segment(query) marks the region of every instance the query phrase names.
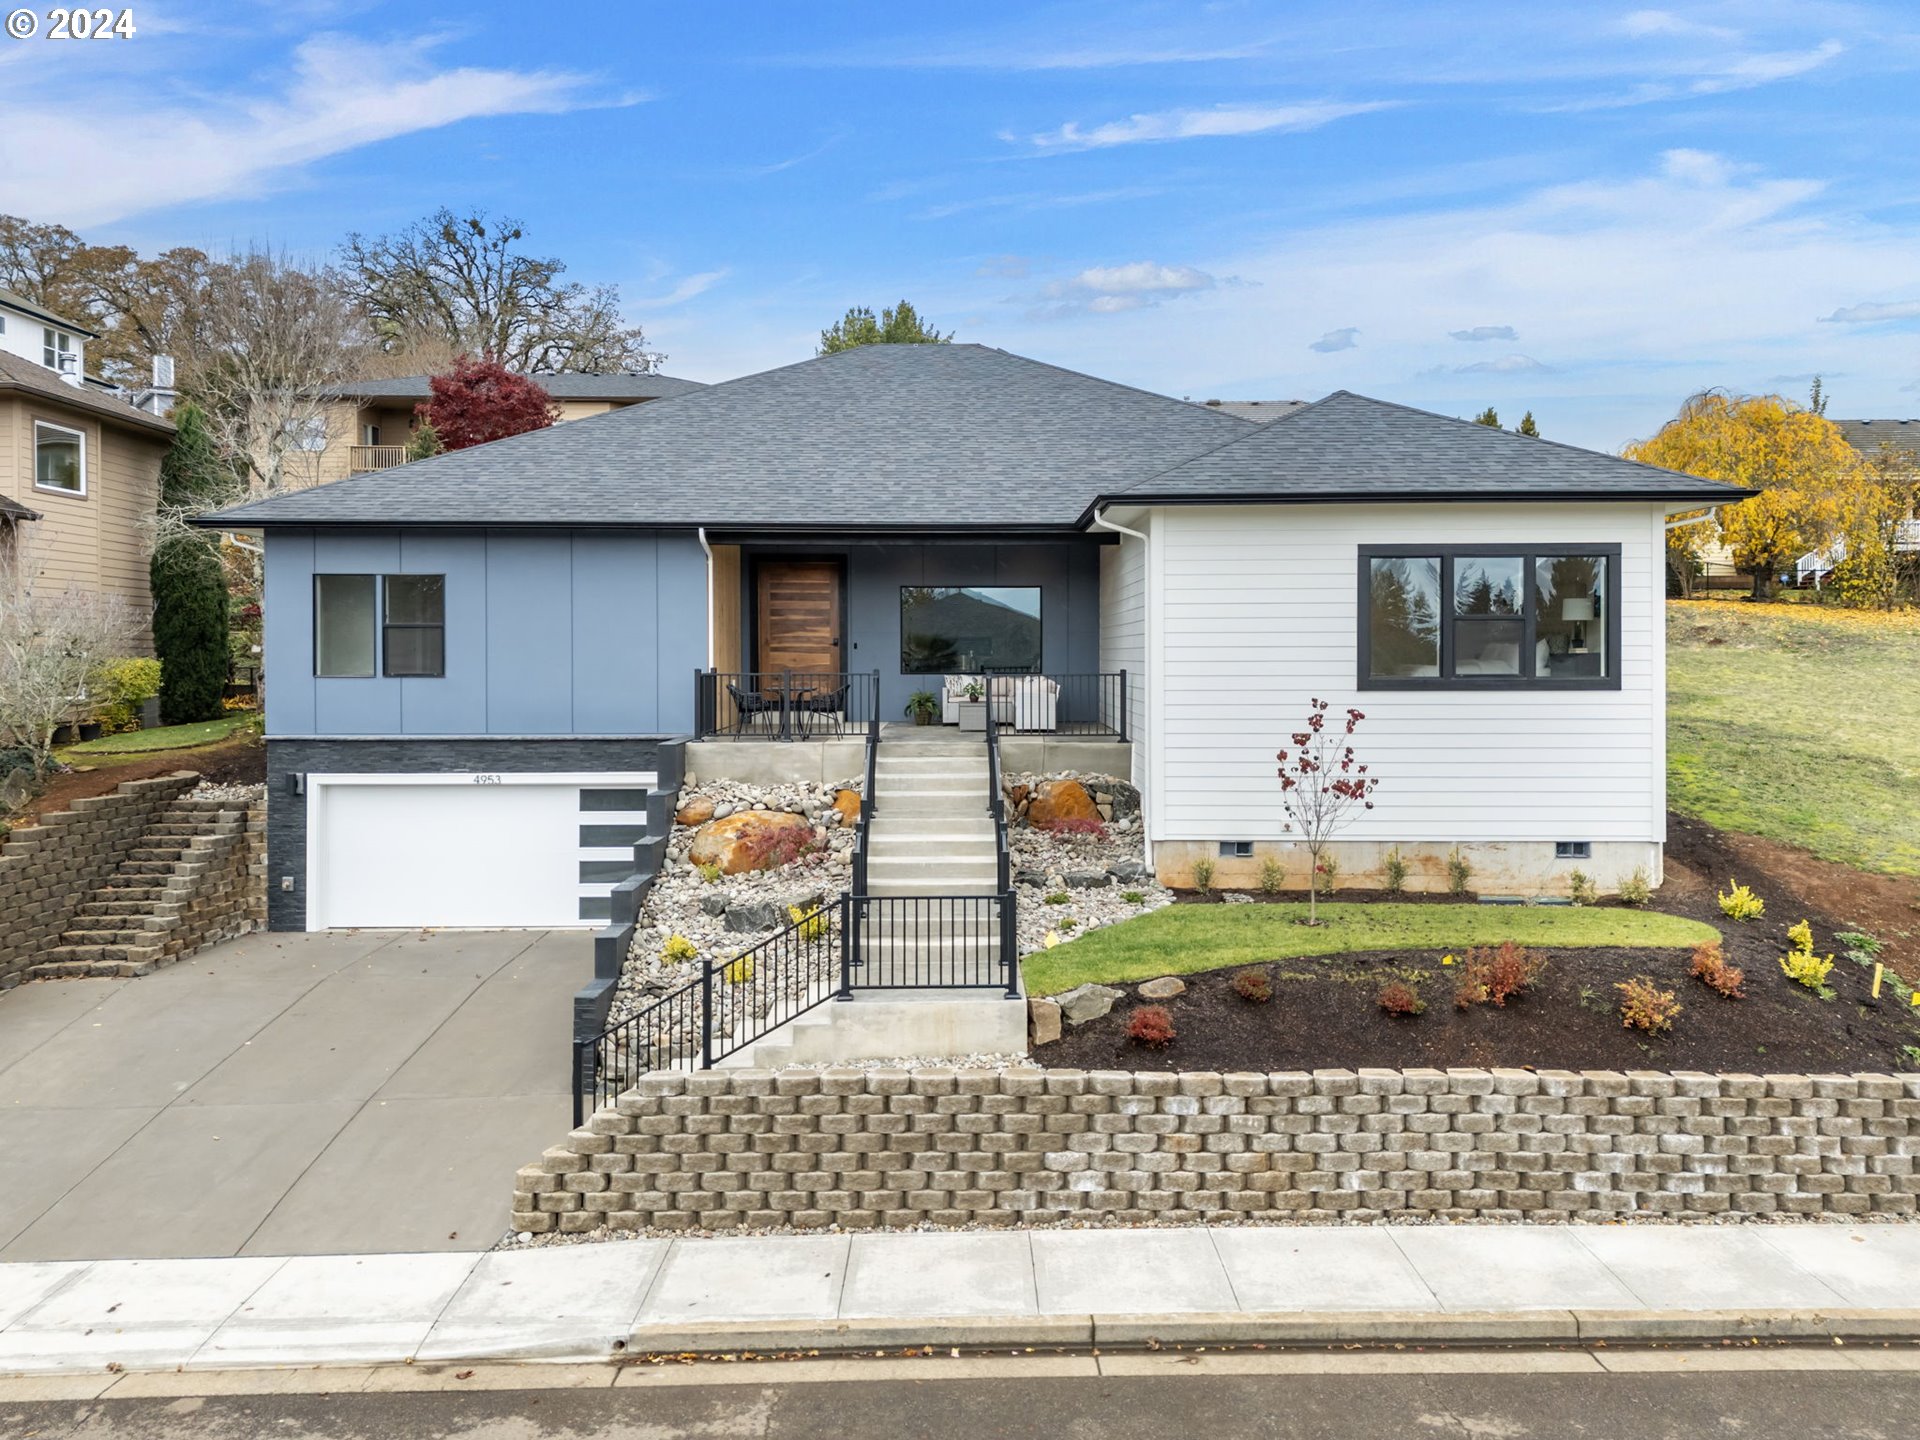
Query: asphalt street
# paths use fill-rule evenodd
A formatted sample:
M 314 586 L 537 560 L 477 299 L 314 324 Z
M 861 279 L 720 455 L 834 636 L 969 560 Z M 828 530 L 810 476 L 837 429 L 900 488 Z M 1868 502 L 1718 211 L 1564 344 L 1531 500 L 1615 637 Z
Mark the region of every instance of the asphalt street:
M 555 1436 L 578 1440 L 672 1440 L 678 1437 L 768 1437 L 772 1440 L 902 1440 L 963 1435 L 972 1440 L 1152 1440 L 1201 1435 L 1227 1440 L 1456 1440 L 1646 1440 L 1737 1435 L 1743 1440 L 1881 1440 L 1920 1433 L 1920 1374 L 1907 1351 L 1883 1367 L 1819 1351 L 1698 1352 L 1599 1355 L 1589 1352 L 1512 1352 L 1481 1355 L 1144 1355 L 907 1362 L 846 1361 L 695 1366 L 621 1372 L 618 1384 L 587 1367 L 416 1375 L 349 1371 L 333 1376 L 353 1393 L 194 1394 L 232 1384 L 258 1389 L 277 1382 L 229 1374 L 149 1376 L 146 1396 L 11 1404 L 0 1401 L 0 1436 L 30 1440 L 181 1440 L 226 1437 L 506 1440 Z M 331 1383 L 325 1372 L 290 1372 L 299 1384 Z

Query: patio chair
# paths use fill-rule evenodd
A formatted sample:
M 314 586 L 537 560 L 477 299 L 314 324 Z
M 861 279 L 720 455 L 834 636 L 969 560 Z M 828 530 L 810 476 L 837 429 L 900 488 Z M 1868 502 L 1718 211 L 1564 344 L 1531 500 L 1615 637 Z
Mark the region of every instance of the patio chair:
M 767 729 L 777 730 L 784 697 L 777 693 L 770 695 L 752 691 L 744 691 L 734 683 L 726 682 L 726 689 L 735 706 L 739 722 L 738 729 L 748 731 L 759 729 L 762 717 L 771 717 Z
M 804 730 L 809 733 L 838 734 L 843 728 L 851 681 L 843 681 L 836 688 L 814 691 L 803 696 L 796 702 L 795 711 L 802 717 Z

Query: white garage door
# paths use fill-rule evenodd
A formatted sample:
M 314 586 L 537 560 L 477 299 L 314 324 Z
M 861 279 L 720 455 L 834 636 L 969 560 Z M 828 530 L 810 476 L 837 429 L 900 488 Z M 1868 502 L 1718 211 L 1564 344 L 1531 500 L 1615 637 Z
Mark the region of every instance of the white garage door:
M 596 858 L 631 855 L 630 846 L 605 846 L 609 825 L 642 827 L 645 813 L 610 812 L 604 803 L 583 814 L 582 784 L 519 776 L 451 777 L 309 777 L 309 928 L 545 928 L 589 925 L 582 898 L 607 895 L 609 882 L 584 883 Z M 631 785 L 643 776 L 595 776 L 595 786 Z M 590 797 L 638 792 L 591 788 Z

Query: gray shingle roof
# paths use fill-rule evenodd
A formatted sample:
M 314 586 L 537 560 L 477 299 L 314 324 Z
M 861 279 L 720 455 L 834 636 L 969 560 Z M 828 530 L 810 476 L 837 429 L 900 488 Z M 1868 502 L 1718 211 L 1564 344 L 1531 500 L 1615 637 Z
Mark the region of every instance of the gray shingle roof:
M 101 419 L 127 428 L 152 432 L 161 439 L 171 435 L 175 427 L 166 419 L 135 407 L 117 397 L 90 387 L 71 384 L 49 369 L 11 353 L 0 351 L 0 390 L 16 390 L 30 393 L 46 404 L 64 406 L 94 415 Z
M 1296 400 L 1252 401 L 1234 401 L 1208 400 L 1201 403 L 1213 409 L 1258 423 L 1265 423 L 1304 407 L 1308 402 Z
M 1750 493 L 1739 488 L 1555 442 L 1525 436 L 1339 390 L 1211 450 L 1138 480 L 1108 498 L 1121 501 L 1227 499 L 1328 499 L 1599 498 L 1731 501 Z
M 440 457 L 271 498 L 210 519 L 226 529 L 273 525 L 617 525 L 734 530 L 1066 529 L 1079 525 L 1101 499 L 1515 498 L 1734 499 L 1746 492 L 1611 457 L 1340 393 L 1259 427 L 1221 412 L 975 345 L 875 345 L 816 359 Z
M 666 398 L 706 388 L 704 383 L 661 374 L 574 372 L 529 376 L 555 399 L 639 401 Z M 372 400 L 423 401 L 431 398 L 430 375 L 418 375 L 359 381 L 340 386 L 337 392 L 341 397 Z
M 1920 454 L 1920 419 L 1842 419 L 1833 421 L 1853 447 L 1869 455 L 1886 445 Z
M 975 345 L 872 345 L 699 389 L 665 403 L 640 405 L 420 462 L 276 497 L 222 516 L 222 524 L 609 524 L 751 528 L 1067 528 L 1096 495 L 1254 427 L 1198 406 Z
M 44 518 L 40 512 L 36 512 L 7 496 L 0 495 L 0 521 L 12 523 L 38 520 Z
M 97 333 L 88 328 L 48 310 L 36 303 L 8 290 L 0 289 L 0 306 L 19 311 L 45 323 L 91 339 L 98 338 Z

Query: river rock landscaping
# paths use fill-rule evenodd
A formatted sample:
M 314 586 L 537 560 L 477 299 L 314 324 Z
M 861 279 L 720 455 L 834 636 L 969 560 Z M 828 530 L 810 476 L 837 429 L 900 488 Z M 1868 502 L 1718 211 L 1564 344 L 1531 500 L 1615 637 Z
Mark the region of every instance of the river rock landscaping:
M 1018 942 L 1024 956 L 1094 930 L 1137 917 L 1174 902 L 1174 893 L 1159 884 L 1143 861 L 1139 791 L 1116 777 L 1076 772 L 1016 774 L 1003 781 L 1009 820 L 1009 850 L 1017 901 Z
M 795 910 L 804 916 L 850 887 L 859 781 L 824 786 L 800 784 L 757 786 L 715 779 L 701 783 L 682 794 L 662 871 L 643 904 L 610 1019 L 621 1021 L 696 975 L 700 959 L 726 964 L 793 923 Z M 728 870 L 705 857 L 712 852 L 703 840 L 728 831 L 733 845 L 756 828 L 740 817 L 765 816 L 762 832 L 783 826 L 805 832 L 792 843 L 805 849 L 789 858 L 777 851 L 771 868 Z M 831 916 L 814 943 L 824 968 L 832 964 L 831 946 L 823 943 L 832 929 Z M 754 1004 L 772 1003 L 779 997 L 763 994 L 771 978 L 762 974 L 750 987 Z M 798 986 L 803 981 L 797 972 L 782 978 Z M 854 795 L 851 806 L 839 797 Z

